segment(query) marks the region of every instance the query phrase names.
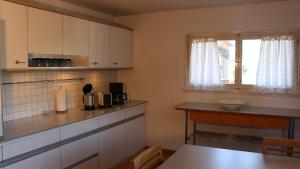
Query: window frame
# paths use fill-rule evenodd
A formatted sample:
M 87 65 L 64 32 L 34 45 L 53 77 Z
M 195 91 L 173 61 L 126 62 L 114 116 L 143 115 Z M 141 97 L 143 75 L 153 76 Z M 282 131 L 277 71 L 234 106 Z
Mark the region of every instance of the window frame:
M 300 31 L 298 30 L 292 30 L 294 31 L 290 31 L 258 32 L 234 33 L 206 34 L 187 35 L 187 41 L 188 43 L 187 48 L 186 71 L 186 78 L 185 89 L 189 90 L 200 91 L 202 91 L 198 89 L 194 89 L 190 88 L 188 84 L 189 68 L 189 62 L 192 40 L 199 39 L 207 39 L 211 38 L 217 40 L 235 40 L 236 44 L 235 45 L 236 49 L 235 50 L 235 83 L 233 84 L 223 84 L 224 90 L 225 91 L 232 91 L 251 92 L 255 92 L 255 86 L 257 85 L 246 84 L 242 84 L 242 65 L 243 55 L 242 57 L 243 50 L 242 45 L 243 47 L 243 40 L 248 40 L 261 39 L 266 36 L 274 36 L 291 35 L 295 37 L 295 49 L 298 66 L 298 81 L 300 81 L 300 60 L 299 55 L 300 51 L 299 40 Z

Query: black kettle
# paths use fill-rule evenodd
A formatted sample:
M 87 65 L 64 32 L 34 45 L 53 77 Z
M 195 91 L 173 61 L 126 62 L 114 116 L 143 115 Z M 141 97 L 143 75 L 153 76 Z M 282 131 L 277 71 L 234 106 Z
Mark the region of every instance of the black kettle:
M 92 84 L 86 84 L 85 86 L 84 84 L 83 91 L 84 95 L 83 96 L 83 104 L 84 110 L 94 110 L 95 108 L 95 97 L 93 93 L 92 92 L 92 88 L 93 90 Z

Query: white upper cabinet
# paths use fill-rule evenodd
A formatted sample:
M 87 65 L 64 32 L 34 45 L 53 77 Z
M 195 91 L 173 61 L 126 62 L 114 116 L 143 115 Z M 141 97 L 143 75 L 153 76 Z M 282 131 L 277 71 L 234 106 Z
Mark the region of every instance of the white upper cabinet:
M 28 53 L 39 54 L 57 54 L 61 55 L 62 53 L 62 38 L 63 34 L 62 32 L 63 26 L 62 15 L 56 13 L 38 9 L 34 8 L 28 8 Z
M 28 66 L 27 59 L 27 7 L 22 5 L 17 4 L 5 1 L 0 1 L 1 5 L 1 19 L 4 20 L 4 25 L 0 28 L 2 29 L 0 38 L 2 37 L 1 41 L 3 41 L 1 48 L 2 48 L 1 55 L 1 60 L 2 68 L 25 68 Z
M 116 68 L 128 68 L 132 67 L 132 31 L 115 27 L 111 27 L 110 36 L 110 46 L 111 60 L 110 58 L 111 67 Z
M 132 31 L 125 29 L 106 25 L 78 18 L 44 10 L 33 8 L 10 2 L 0 0 L 0 60 L 1 68 L 11 69 L 28 68 L 28 54 L 61 55 L 73 56 L 74 64 L 78 67 L 103 68 L 132 68 Z
M 66 55 L 89 56 L 89 35 L 88 31 L 89 31 L 88 25 L 89 21 L 69 16 L 63 16 L 63 54 Z
M 106 68 L 110 67 L 110 43 L 109 26 L 107 25 L 102 24 L 94 22 L 89 22 L 89 64 L 91 68 Z

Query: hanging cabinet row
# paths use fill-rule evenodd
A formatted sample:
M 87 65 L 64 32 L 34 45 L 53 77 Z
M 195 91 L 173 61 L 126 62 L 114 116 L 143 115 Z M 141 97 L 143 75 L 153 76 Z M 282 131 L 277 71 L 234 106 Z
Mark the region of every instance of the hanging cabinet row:
M 7 69 L 28 68 L 28 55 L 32 54 L 37 55 L 82 56 L 89 58 L 87 67 L 94 68 L 132 68 L 132 31 L 82 19 L 39 9 L 1 0 L 0 2 L 1 34 L 1 52 L 1 67 Z

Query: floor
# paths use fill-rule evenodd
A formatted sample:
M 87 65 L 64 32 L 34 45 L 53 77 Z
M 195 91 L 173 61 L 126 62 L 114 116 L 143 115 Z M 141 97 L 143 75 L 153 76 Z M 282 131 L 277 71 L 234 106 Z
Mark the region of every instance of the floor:
M 262 144 L 262 139 L 261 137 L 247 136 L 240 135 L 224 134 L 218 133 L 202 132 L 198 132 L 197 134 L 196 141 L 196 145 L 212 147 L 222 148 L 238 150 L 244 151 L 257 152 L 261 152 L 262 148 L 261 146 Z M 188 143 L 192 144 L 192 140 Z

